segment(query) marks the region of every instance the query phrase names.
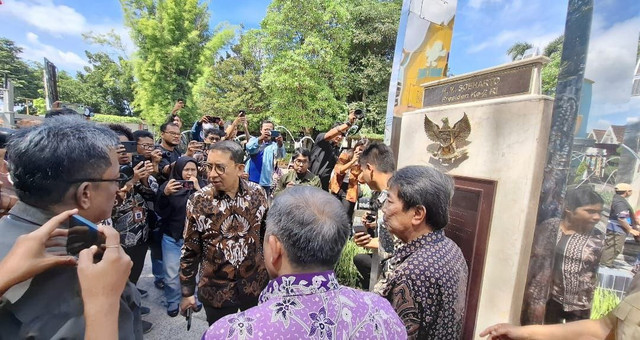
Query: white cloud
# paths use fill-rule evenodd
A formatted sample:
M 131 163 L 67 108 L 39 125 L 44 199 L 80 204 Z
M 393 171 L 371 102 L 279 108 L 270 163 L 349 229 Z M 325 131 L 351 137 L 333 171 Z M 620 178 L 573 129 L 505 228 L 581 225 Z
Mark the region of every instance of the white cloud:
M 81 69 L 88 64 L 87 61 L 75 53 L 68 51 L 63 51 L 53 46 L 40 42 L 39 37 L 34 33 L 28 31 L 27 36 L 28 45 L 22 45 L 23 51 L 23 58 L 40 62 L 42 62 L 45 57 L 58 67 L 70 69 Z
M 600 119 L 595 124 L 591 129 L 600 129 L 605 130 L 609 128 L 612 124 L 612 122 L 608 120 Z
M 36 27 L 41 30 L 56 35 L 78 35 L 86 30 L 87 26 L 87 21 L 84 16 L 72 8 L 64 5 L 57 5 L 51 0 L 22 1 L 10 0 L 6 0 L 2 7 L 4 12 L 14 17 L 24 21 L 30 25 Z
M 589 46 L 585 76 L 594 81 L 593 88 L 593 102 L 600 102 L 615 105 L 629 103 L 633 74 L 635 67 L 637 46 L 640 29 L 640 15 L 630 19 L 605 28 L 600 18 L 595 18 Z M 608 112 L 597 112 L 598 115 L 611 114 Z
M 635 116 L 637 117 L 627 117 L 626 122 L 628 124 L 637 123 L 635 122 L 640 122 L 640 116 Z

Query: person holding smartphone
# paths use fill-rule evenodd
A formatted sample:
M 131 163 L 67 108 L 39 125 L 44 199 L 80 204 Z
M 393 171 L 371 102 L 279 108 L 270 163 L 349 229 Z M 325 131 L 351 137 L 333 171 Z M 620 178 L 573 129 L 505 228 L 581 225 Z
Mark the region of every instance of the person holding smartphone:
M 261 125 L 261 135 L 258 137 L 251 137 L 246 145 L 246 150 L 250 157 L 246 164 L 245 172 L 249 174 L 248 180 L 258 184 L 264 189 L 268 198 L 271 194 L 273 179 L 273 175 L 275 168 L 275 161 L 285 156 L 286 151 L 283 143 L 283 139 L 281 135 L 275 136 L 274 125 L 272 121 L 263 121 Z M 272 140 L 272 132 L 275 138 Z
M 165 284 L 164 292 L 167 303 L 167 314 L 172 317 L 177 316 L 182 295 L 179 274 L 181 249 L 184 243 L 183 234 L 186 216 L 186 203 L 192 193 L 199 190 L 205 185 L 198 177 L 197 163 L 194 158 L 183 156 L 177 160 L 171 173 L 169 181 L 161 185 L 158 191 L 157 210 L 160 217 L 160 228 L 163 234 L 161 243 L 162 248 Z

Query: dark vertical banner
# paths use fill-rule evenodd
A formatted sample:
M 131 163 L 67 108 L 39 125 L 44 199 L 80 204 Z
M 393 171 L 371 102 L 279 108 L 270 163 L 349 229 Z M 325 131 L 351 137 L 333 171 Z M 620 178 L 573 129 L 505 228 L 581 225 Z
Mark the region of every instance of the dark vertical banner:
M 48 60 L 49 59 L 44 58 L 44 77 L 45 95 L 45 99 L 46 109 L 49 110 L 53 107 L 53 103 L 59 100 L 58 90 L 57 85 L 57 69 L 55 65 Z
M 543 259 L 537 259 L 536 255 L 544 252 L 536 248 L 537 240 L 544 237 L 542 227 L 548 220 L 561 218 L 563 214 L 563 204 L 566 188 L 566 184 L 569 173 L 573 140 L 580 100 L 589 43 L 593 10 L 593 0 L 569 0 L 560 70 L 553 109 L 547 159 L 544 171 L 543 183 L 539 203 L 532 255 L 532 259 L 529 267 L 521 320 L 522 324 L 538 324 L 543 322 L 545 314 L 545 304 L 548 299 L 550 286 L 537 279 L 540 275 L 544 263 L 551 263 Z M 553 252 L 547 256 L 553 256 Z

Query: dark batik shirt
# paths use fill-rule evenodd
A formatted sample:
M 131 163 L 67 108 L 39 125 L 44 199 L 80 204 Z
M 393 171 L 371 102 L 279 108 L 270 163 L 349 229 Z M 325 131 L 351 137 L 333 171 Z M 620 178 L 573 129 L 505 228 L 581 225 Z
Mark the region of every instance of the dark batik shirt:
M 465 305 L 468 270 L 461 250 L 453 241 L 445 236 L 441 229 L 422 236 L 396 249 L 392 261 L 393 270 L 385 281 L 376 286 L 375 291 L 387 298 L 404 323 L 410 339 L 459 339 L 461 335 Z
M 268 275 L 264 265 L 261 235 L 267 210 L 267 200 L 265 192 L 259 185 L 241 179 L 239 189 L 234 199 L 223 192 L 217 192 L 211 184 L 192 195 L 186 204 L 186 221 L 180 268 L 180 277 L 182 289 L 182 295 L 186 297 L 194 295 L 197 271 L 199 267 L 198 297 L 201 301 L 215 308 L 238 306 L 239 304 L 257 301 L 258 296 L 268 281 Z

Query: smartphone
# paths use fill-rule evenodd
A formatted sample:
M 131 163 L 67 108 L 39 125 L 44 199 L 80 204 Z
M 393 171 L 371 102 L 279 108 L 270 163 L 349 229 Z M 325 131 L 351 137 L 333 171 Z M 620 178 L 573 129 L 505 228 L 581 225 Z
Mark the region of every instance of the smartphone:
M 362 232 L 363 233 L 367 233 L 367 228 L 363 225 L 354 225 L 353 227 L 354 233 Z
M 192 312 L 191 308 L 188 308 L 186 311 L 187 330 L 188 331 L 190 330 L 191 326 Z
M 99 247 L 104 244 L 106 240 L 104 235 L 100 232 L 95 224 L 79 215 L 72 215 L 68 221 L 69 228 L 66 247 L 67 253 L 71 255 L 78 255 L 80 251 L 95 245 Z
M 244 110 L 239 110 L 239 112 L 238 116 L 243 117 L 246 115 L 246 111 Z
M 281 136 L 281 133 L 280 132 L 276 130 L 272 130 L 271 133 L 271 140 L 274 141 L 275 141 L 276 138 Z
M 134 167 L 138 165 L 140 163 L 146 161 L 146 159 L 143 155 L 135 154 L 137 155 L 133 155 L 132 160 L 132 164 Z
M 137 154 L 137 142 L 135 141 L 126 141 L 121 143 L 124 147 L 126 152 L 128 153 L 132 153 Z
M 194 182 L 189 180 L 177 180 L 177 182 L 181 183 L 183 188 L 187 190 L 193 190 L 194 188 Z

